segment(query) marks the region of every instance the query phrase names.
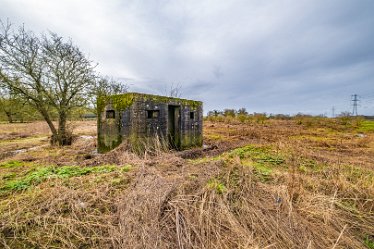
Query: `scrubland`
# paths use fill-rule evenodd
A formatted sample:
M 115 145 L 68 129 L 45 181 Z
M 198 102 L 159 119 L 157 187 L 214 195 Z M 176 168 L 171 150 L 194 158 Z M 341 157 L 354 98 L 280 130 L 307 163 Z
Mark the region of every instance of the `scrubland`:
M 336 119 L 301 117 L 288 120 L 211 117 L 204 122 L 204 147 L 181 152 L 169 151 L 147 151 L 141 155 L 134 154 L 121 147 L 105 154 L 96 154 L 96 121 L 72 122 L 75 138 L 72 146 L 55 147 L 48 144 L 48 127 L 42 122 L 23 124 L 0 124 L 0 247 L 5 248 L 336 248 L 374 248 L 374 122 L 355 119 Z

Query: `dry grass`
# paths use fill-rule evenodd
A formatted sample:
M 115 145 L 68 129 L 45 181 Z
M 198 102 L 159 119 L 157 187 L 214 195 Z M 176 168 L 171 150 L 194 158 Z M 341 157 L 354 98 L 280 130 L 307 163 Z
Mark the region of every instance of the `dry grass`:
M 49 145 L 50 131 L 46 122 L 41 122 L 27 123 L 18 123 L 10 124 L 4 123 L 0 124 L 0 160 L 6 158 L 11 158 L 20 153 L 26 154 L 22 152 L 28 151 L 30 155 L 37 155 L 41 158 L 46 158 L 46 153 L 45 148 L 51 148 Z M 69 128 L 73 130 L 75 135 L 78 135 L 75 139 L 81 143 L 90 143 L 91 139 L 83 139 L 78 136 L 96 136 L 96 123 L 92 121 L 75 121 L 69 124 Z M 73 149 L 78 149 L 79 153 L 84 153 L 76 145 Z M 93 149 L 92 142 L 89 146 Z
M 83 167 L 132 164 L 131 172 L 115 171 L 76 175 L 66 178 L 45 178 L 25 189 L 4 192 L 0 197 L 0 244 L 5 248 L 336 248 L 374 248 L 374 132 L 366 131 L 361 135 L 360 127 L 336 129 L 320 120 L 315 124 L 286 121 L 267 120 L 265 124 L 233 122 L 205 122 L 205 141 L 210 148 L 177 153 L 158 153 L 140 157 L 120 148 L 104 155 L 95 155 L 95 139 L 84 137 L 77 138 L 72 147 L 58 148 L 47 145 L 37 150 L 6 157 L 0 167 L 0 178 L 5 182 L 14 177 L 29 177 L 35 168 L 51 165 L 79 165 Z M 78 133 L 90 135 L 94 129 L 94 123 L 83 124 L 83 128 L 77 128 Z M 12 164 L 10 160 L 19 160 Z

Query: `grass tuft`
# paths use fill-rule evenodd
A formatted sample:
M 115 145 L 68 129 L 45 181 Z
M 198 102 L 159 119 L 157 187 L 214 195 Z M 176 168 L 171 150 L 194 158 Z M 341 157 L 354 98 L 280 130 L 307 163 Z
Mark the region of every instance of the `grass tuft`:
M 374 249 L 374 237 L 372 236 L 367 235 L 364 240 L 364 243 L 366 247 L 370 249 Z
M 223 183 L 216 179 L 212 179 L 208 181 L 207 186 L 209 189 L 217 191 L 216 192 L 216 193 L 221 194 L 225 193 L 227 190 L 226 186 Z

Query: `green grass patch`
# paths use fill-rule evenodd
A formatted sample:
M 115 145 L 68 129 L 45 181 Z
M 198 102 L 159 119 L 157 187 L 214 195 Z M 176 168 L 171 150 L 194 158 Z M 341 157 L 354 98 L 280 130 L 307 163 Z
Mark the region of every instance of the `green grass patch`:
M 19 161 L 15 160 L 11 161 L 9 161 L 1 163 L 0 164 L 0 168 L 8 168 L 19 167 L 24 165 L 24 162 Z
M 242 165 L 245 166 L 249 166 L 253 168 L 254 172 L 255 175 L 259 177 L 259 178 L 262 182 L 266 182 L 272 179 L 272 174 L 274 170 L 273 166 L 272 166 L 268 164 L 259 163 L 248 160 L 241 160 Z
M 247 145 L 247 146 L 239 148 L 236 149 L 228 153 L 229 158 L 232 158 L 237 156 L 242 160 L 250 160 L 256 164 L 261 165 L 270 165 L 275 166 L 284 164 L 285 160 L 283 158 L 280 154 L 273 151 L 272 151 L 270 147 L 259 147 L 251 145 Z
M 272 173 L 273 171 L 274 170 L 266 165 L 262 164 L 254 164 L 255 171 L 256 171 L 262 175 L 263 176 L 270 176 Z
M 360 132 L 374 132 L 374 121 L 373 121 L 366 120 L 361 122 L 357 131 Z
M 125 165 L 120 168 L 121 173 L 122 172 L 128 172 L 132 169 L 132 165 L 128 164 Z
M 248 145 L 243 147 L 235 149 L 227 154 L 228 159 L 232 158 L 239 157 L 240 161 L 243 166 L 249 166 L 253 168 L 256 175 L 259 176 L 262 181 L 268 181 L 273 177 L 271 176 L 275 169 L 277 169 L 283 166 L 285 162 L 285 160 L 281 154 L 274 151 L 269 147 L 263 147 Z
M 82 176 L 90 174 L 100 174 L 114 172 L 127 172 L 131 170 L 132 166 L 128 164 L 123 166 L 111 165 L 106 165 L 91 167 L 69 166 L 64 166 L 60 167 L 56 166 L 42 166 L 30 163 L 25 163 L 17 161 L 11 161 L 2 164 L 2 167 L 10 170 L 3 172 L 5 170 L 0 171 L 0 178 L 2 181 L 0 184 L 0 193 L 6 193 L 11 191 L 15 191 L 24 190 L 37 185 L 46 180 L 52 178 L 58 178 L 63 179 Z M 19 169 L 23 169 L 23 171 L 19 172 L 20 171 L 12 172 L 16 166 Z
M 247 146 L 239 148 L 236 149 L 230 152 L 229 152 L 228 156 L 232 158 L 236 156 L 237 156 L 241 159 L 246 159 L 250 158 L 253 161 L 260 164 L 266 164 L 279 165 L 283 164 L 285 160 L 283 159 L 279 153 L 272 152 L 270 147 L 259 147 L 251 145 L 247 145 Z

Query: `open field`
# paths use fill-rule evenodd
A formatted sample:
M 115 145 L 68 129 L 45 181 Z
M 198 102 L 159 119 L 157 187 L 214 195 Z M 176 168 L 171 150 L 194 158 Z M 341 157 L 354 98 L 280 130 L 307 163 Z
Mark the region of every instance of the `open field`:
M 359 122 L 321 118 L 304 118 L 291 120 L 266 120 L 261 122 L 231 119 L 212 119 L 204 122 L 204 148 L 180 152 L 165 152 L 159 151 L 139 156 L 119 148 L 101 156 L 95 152 L 96 140 L 96 123 L 87 121 L 73 123 L 76 137 L 72 146 L 52 147 L 48 141 L 48 127 L 42 122 L 26 124 L 0 124 L 0 247 L 9 248 L 336 248 L 374 248 L 374 121 Z

